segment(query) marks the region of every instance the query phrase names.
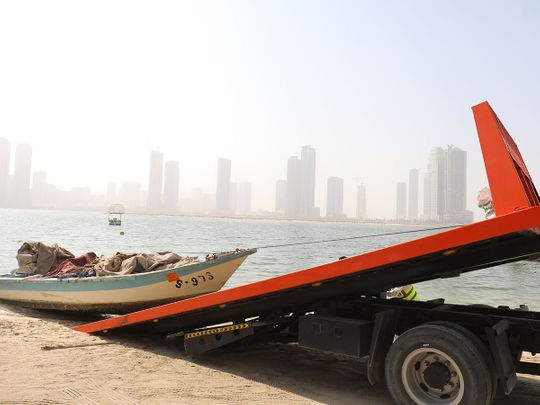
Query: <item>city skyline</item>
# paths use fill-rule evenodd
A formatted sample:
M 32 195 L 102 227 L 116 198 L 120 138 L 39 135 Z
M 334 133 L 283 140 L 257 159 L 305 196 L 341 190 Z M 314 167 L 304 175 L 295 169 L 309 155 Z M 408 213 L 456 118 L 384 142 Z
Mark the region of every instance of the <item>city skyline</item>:
M 167 164 L 175 166 L 174 183 L 178 184 L 173 187 L 173 197 L 169 197 L 169 201 L 185 201 L 189 197 L 186 189 L 179 188 L 180 178 L 180 164 L 175 161 L 166 161 L 162 152 L 151 150 L 150 155 L 150 162 L 147 189 L 144 182 L 127 180 L 118 182 L 109 182 L 104 184 L 104 194 L 96 194 L 94 189 L 88 186 L 76 185 L 63 190 L 48 183 L 48 175 L 46 171 L 40 170 L 32 170 L 33 149 L 29 144 L 19 144 L 11 145 L 10 139 L 0 138 L 0 152 L 3 156 L 0 174 L 0 186 L 2 186 L 2 181 L 6 182 L 6 178 L 13 183 L 17 171 L 17 179 L 23 179 L 15 184 L 23 185 L 17 191 L 12 190 L 15 194 L 11 196 L 11 202 L 4 202 L 2 206 L 16 206 L 25 207 L 19 200 L 28 200 L 29 196 L 24 194 L 27 189 L 34 200 L 43 198 L 48 203 L 35 205 L 33 207 L 52 206 L 65 206 L 70 204 L 51 204 L 51 198 L 46 196 L 54 191 L 59 194 L 74 191 L 81 193 L 81 189 L 85 189 L 85 193 L 98 197 L 98 205 L 111 201 L 111 195 L 124 199 L 130 200 L 126 205 L 133 209 L 144 211 L 145 204 L 147 211 L 163 213 L 167 212 L 174 213 L 183 212 L 183 206 L 169 202 L 169 206 L 166 210 L 164 205 Z M 288 217 L 314 219 L 326 216 L 326 202 L 320 204 L 324 209 L 315 208 L 315 185 L 321 181 L 321 175 L 315 175 L 315 148 L 311 146 L 303 146 L 301 150 L 305 157 L 307 150 L 312 155 L 309 172 L 302 164 L 302 159 L 295 156 L 289 157 L 289 164 L 293 162 L 299 181 L 303 173 L 308 172 L 312 186 L 308 187 L 300 182 L 295 190 L 311 190 L 311 197 L 303 200 L 298 193 L 298 213 Z M 352 218 L 358 216 L 358 185 L 354 185 L 353 193 L 344 191 L 344 206 L 351 202 L 353 206 L 343 210 L 346 216 Z M 424 181 L 424 190 L 430 190 L 430 184 L 425 182 L 431 177 L 424 174 L 434 170 L 435 160 L 434 155 L 446 153 L 441 147 L 431 149 L 428 167 L 423 175 Z M 426 214 L 425 209 L 430 203 L 429 194 L 424 193 L 423 197 L 424 203 L 417 208 L 423 214 L 416 217 L 428 220 L 435 220 L 442 217 L 442 213 Z M 444 204 L 454 204 L 453 212 L 466 211 L 466 199 L 449 199 L 445 195 Z M 251 201 L 252 212 L 265 212 L 270 213 L 276 211 L 275 207 L 277 200 L 277 190 L 273 190 L 272 203 L 269 209 L 253 206 Z M 420 198 L 419 189 L 414 193 L 408 192 L 407 213 L 405 218 L 414 222 L 415 218 L 410 211 L 412 198 L 418 193 L 416 200 Z M 454 188 L 459 187 L 458 192 L 449 195 L 463 195 L 463 190 L 467 190 L 466 181 L 461 183 L 450 180 Z M 452 161 L 459 168 L 459 154 L 461 150 L 450 145 L 449 148 L 454 148 L 453 159 L 448 164 L 452 165 Z M 311 217 L 300 215 L 300 206 L 303 202 L 308 207 L 303 210 L 311 210 Z M 412 168 L 409 173 L 409 182 L 418 175 L 418 170 Z M 369 217 L 390 219 L 395 218 L 395 213 L 380 217 L 374 216 Z M 324 195 L 325 201 L 327 198 L 327 187 L 319 187 Z M 31 190 L 29 186 L 34 183 L 38 185 L 36 190 Z M 151 193 L 147 192 L 152 188 L 159 191 Z M 273 180 L 277 182 L 282 182 L 286 185 L 287 181 L 279 180 Z M 347 183 L 359 182 L 356 176 L 353 181 Z M 157 201 L 152 207 L 151 203 L 152 199 Z M 440 202 L 443 197 L 436 196 Z M 440 205 L 434 208 L 441 210 Z M 7 197 L 3 193 L 1 199 Z M 466 151 L 465 153 L 465 168 L 466 166 Z M 156 177 L 152 182 L 149 180 Z M 23 165 L 23 161 L 28 162 Z M 413 171 L 417 172 L 413 176 Z M 250 194 L 252 200 L 252 190 Z M 368 204 L 366 200 L 366 210 Z M 354 192 L 355 196 L 351 197 Z
M 199 187 L 193 188 L 190 196 L 180 195 L 180 162 L 167 160 L 162 152 L 151 150 L 148 165 L 148 188 L 135 181 L 110 182 L 106 184 L 106 192 L 102 195 L 95 195 L 91 188 L 86 186 L 75 186 L 68 190 L 60 190 L 47 182 L 47 172 L 40 170 L 33 171 L 31 187 L 27 187 L 27 174 L 32 164 L 32 149 L 30 145 L 15 146 L 15 152 L 19 178 L 24 179 L 19 195 L 27 190 L 29 201 L 25 208 L 80 208 L 98 207 L 113 203 L 121 203 L 131 210 L 140 212 L 167 213 L 172 214 L 185 213 L 250 216 L 260 214 L 281 218 L 312 219 L 374 219 L 381 220 L 396 219 L 400 221 L 449 222 L 469 222 L 473 213 L 464 209 L 467 171 L 467 153 L 450 144 L 446 149 L 438 147 L 432 149 L 424 176 L 423 207 L 418 206 L 420 191 L 418 186 L 419 170 L 409 169 L 409 186 L 405 185 L 405 201 L 399 204 L 400 215 L 395 212 L 386 218 L 366 215 L 368 202 L 365 184 L 357 185 L 354 196 L 344 194 L 345 179 L 334 177 L 327 178 L 324 190 L 326 200 L 322 210 L 311 205 L 315 182 L 319 177 L 316 172 L 316 152 L 313 146 L 303 146 L 301 150 L 304 156 L 308 155 L 309 164 L 305 165 L 297 156 L 290 157 L 287 162 L 289 175 L 296 191 L 294 204 L 298 213 L 290 215 L 286 212 L 288 184 L 286 180 L 275 180 L 274 209 L 264 210 L 252 206 L 252 182 L 231 180 L 232 161 L 222 158 L 217 159 L 216 194 L 208 193 Z M 218 210 L 218 193 L 220 189 L 228 190 L 228 198 L 222 197 L 227 210 Z M 8 160 L 11 150 L 9 140 L 0 137 L 0 145 L 5 146 L 0 151 Z M 348 212 L 343 208 L 347 199 L 354 199 L 354 211 Z M 24 208 L 24 204 L 17 206 L 11 196 L 11 202 L 2 206 Z M 433 203 L 431 193 L 442 194 L 438 203 Z M 414 206 L 422 209 L 423 215 L 415 218 Z M 439 216 L 430 216 L 430 210 L 444 212 Z M 7 177 L 13 185 L 15 171 L 13 166 L 13 174 Z M 150 198 L 149 189 L 160 190 Z M 302 197 L 301 190 L 308 190 L 308 197 Z M 307 209 L 312 213 L 310 217 L 303 216 Z M 437 170 L 437 163 L 444 166 L 444 170 Z M 302 183 L 302 175 L 307 179 L 308 184 Z M 443 191 L 447 181 L 449 192 Z M 442 179 L 437 183 L 433 179 L 438 177 Z M 305 208 L 301 212 L 301 203 Z
M 422 216 L 418 217 L 419 186 L 419 173 L 416 168 L 410 169 L 408 186 L 405 182 L 398 182 L 396 189 L 396 210 L 395 218 L 400 221 L 418 222 L 458 223 L 466 224 L 474 221 L 474 212 L 466 208 L 467 178 L 467 152 L 453 145 L 448 145 L 445 150 L 441 147 L 436 147 L 431 150 L 424 175 L 423 202 Z

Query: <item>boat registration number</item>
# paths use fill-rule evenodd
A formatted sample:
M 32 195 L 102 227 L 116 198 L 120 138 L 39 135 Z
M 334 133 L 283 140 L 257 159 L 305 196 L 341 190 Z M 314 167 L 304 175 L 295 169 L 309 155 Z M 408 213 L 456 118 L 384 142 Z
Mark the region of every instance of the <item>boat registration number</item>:
M 190 278 L 176 280 L 175 287 L 177 288 L 181 288 L 190 285 L 197 287 L 200 283 L 201 284 L 205 283 L 214 279 L 214 277 L 211 272 L 206 272 L 205 274 L 201 275 L 194 276 Z

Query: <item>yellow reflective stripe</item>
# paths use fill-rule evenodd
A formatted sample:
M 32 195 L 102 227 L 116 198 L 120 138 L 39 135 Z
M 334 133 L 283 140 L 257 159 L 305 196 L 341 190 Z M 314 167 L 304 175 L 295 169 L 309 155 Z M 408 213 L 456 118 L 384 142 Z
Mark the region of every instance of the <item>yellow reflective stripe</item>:
M 187 333 L 184 336 L 185 339 L 191 339 L 197 337 L 214 334 L 227 332 L 235 330 L 244 329 L 249 327 L 249 324 L 243 323 L 244 324 L 239 324 L 228 326 L 198 331 Z
M 404 299 L 407 299 L 415 290 L 413 286 L 412 286 L 407 290 L 404 289 L 399 293 L 404 295 L 401 297 Z
M 413 301 L 418 300 L 418 295 L 416 291 L 415 292 L 414 296 L 412 296 L 412 297 L 407 300 L 409 300 Z

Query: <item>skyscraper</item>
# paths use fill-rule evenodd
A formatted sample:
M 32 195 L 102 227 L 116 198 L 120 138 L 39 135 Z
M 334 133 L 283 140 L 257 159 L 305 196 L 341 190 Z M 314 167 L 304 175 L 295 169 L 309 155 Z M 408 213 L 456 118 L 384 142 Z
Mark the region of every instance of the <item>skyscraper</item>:
M 6 206 L 8 201 L 9 183 L 10 152 L 10 142 L 6 139 L 0 137 L 0 207 Z
M 163 200 L 163 207 L 166 213 L 175 213 L 178 211 L 179 191 L 179 166 L 178 162 L 174 161 L 167 161 L 165 164 L 164 187 Z
M 315 206 L 315 182 L 316 160 L 316 156 L 315 149 L 311 146 L 303 146 L 301 152 L 300 194 L 300 200 L 299 215 L 304 218 L 310 218 L 314 216 Z
M 366 219 L 367 217 L 367 210 L 366 193 L 366 189 L 365 185 L 359 185 L 357 188 L 357 198 L 356 211 L 356 215 L 358 219 Z
M 336 177 L 332 177 L 327 179 L 327 204 L 326 217 L 332 219 L 340 219 L 345 217 L 343 210 L 343 202 L 344 180 L 341 178 Z
M 276 192 L 275 207 L 275 211 L 282 214 L 285 212 L 286 200 L 287 183 L 286 180 L 278 180 L 276 183 Z
M 249 215 L 251 212 L 251 183 L 247 182 L 239 182 L 237 190 L 237 215 Z
M 30 145 L 26 144 L 19 144 L 16 148 L 14 165 L 13 184 L 12 191 L 13 189 L 13 206 L 20 208 L 25 208 L 30 206 L 30 189 L 31 171 L 32 149 Z
M 446 209 L 448 213 L 452 213 L 465 210 L 466 204 L 466 162 L 467 156 L 466 152 L 450 144 L 447 149 L 447 190 Z
M 223 215 L 229 214 L 230 209 L 229 205 L 230 195 L 231 169 L 231 160 L 223 158 L 219 158 L 218 161 L 217 175 L 216 198 L 216 213 Z
M 450 144 L 446 150 L 447 155 L 446 204 L 445 221 L 460 223 L 472 222 L 472 214 L 466 210 L 466 183 L 467 161 L 467 153 L 464 151 Z
M 444 215 L 446 208 L 446 153 L 442 148 L 438 147 L 431 151 L 425 176 L 424 183 L 424 217 L 426 220 L 441 221 L 444 219 Z
M 301 160 L 296 156 L 288 158 L 287 171 L 287 178 L 286 185 L 287 183 L 285 214 L 287 218 L 298 218 L 300 215 L 300 199 L 301 177 Z
M 472 212 L 466 210 L 466 152 L 450 144 L 445 150 L 439 147 L 432 150 L 429 161 L 424 184 L 424 215 L 425 219 L 447 222 L 467 223 L 472 221 Z
M 407 210 L 407 185 L 403 182 L 398 182 L 396 192 L 396 219 L 400 220 L 404 220 L 406 218 Z
M 313 218 L 319 216 L 319 210 L 315 208 L 315 180 L 316 158 L 315 149 L 311 146 L 307 145 L 302 147 L 300 160 L 297 156 L 289 157 L 287 164 L 287 174 L 286 189 L 285 193 L 278 191 L 278 184 L 276 184 L 276 211 L 279 212 L 278 205 L 279 207 L 278 198 L 285 198 L 285 204 L 284 208 L 285 216 L 291 218 Z M 282 188 L 285 183 L 280 183 Z
M 159 212 L 162 207 L 163 174 L 163 153 L 158 151 L 152 150 L 150 154 L 149 184 L 148 188 L 147 205 L 147 210 L 150 212 Z
M 418 219 L 418 187 L 419 179 L 418 170 L 413 168 L 409 173 L 409 192 L 408 215 L 408 220 L 414 220 Z

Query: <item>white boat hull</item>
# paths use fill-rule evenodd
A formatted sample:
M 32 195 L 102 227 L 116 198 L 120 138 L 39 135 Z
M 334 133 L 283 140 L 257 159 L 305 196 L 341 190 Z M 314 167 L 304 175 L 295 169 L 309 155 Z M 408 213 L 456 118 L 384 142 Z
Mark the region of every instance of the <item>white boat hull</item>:
M 131 275 L 104 277 L 29 280 L 10 278 L 0 278 L 0 300 L 15 302 L 21 305 L 34 308 L 117 313 L 139 309 L 179 300 L 219 290 L 237 269 L 251 252 L 243 254 L 235 254 L 230 258 L 221 258 L 179 268 Z M 149 280 L 141 280 L 144 276 Z

